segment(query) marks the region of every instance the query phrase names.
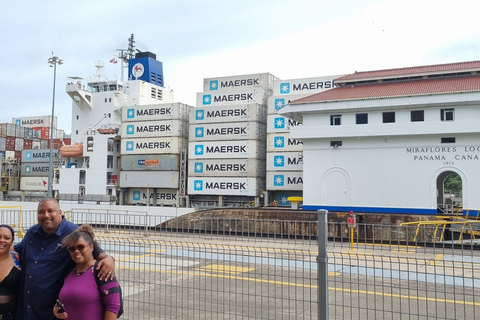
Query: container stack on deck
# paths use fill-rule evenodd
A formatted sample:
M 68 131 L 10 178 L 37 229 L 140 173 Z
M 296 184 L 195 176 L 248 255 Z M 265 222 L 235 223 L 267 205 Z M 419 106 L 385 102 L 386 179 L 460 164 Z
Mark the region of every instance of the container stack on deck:
M 333 88 L 333 80 L 340 76 L 326 76 L 328 77 L 305 78 L 301 79 L 279 80 L 274 81 L 273 90 L 273 94 L 268 101 L 267 132 L 267 145 L 266 182 L 267 190 L 272 192 L 273 196 L 273 200 L 277 201 L 279 205 L 290 205 L 287 197 L 296 196 L 302 196 L 303 184 L 303 143 L 297 139 L 290 138 L 290 129 L 301 124 L 293 120 L 284 117 L 277 114 L 276 111 L 290 102 L 304 97 L 313 94 Z
M 265 188 L 265 167 L 266 107 L 267 99 L 271 93 L 274 77 L 267 73 L 204 79 L 204 92 L 198 93 L 196 107 L 191 113 L 190 120 L 188 179 L 188 192 L 191 202 L 198 205 L 235 205 L 235 202 L 245 202 L 245 197 L 249 197 L 251 201 L 257 199 L 262 193 Z
M 139 105 L 122 108 L 122 128 L 120 186 L 127 191 L 127 203 L 132 204 L 147 204 L 147 199 L 150 199 L 149 205 L 177 205 L 179 198 L 182 152 L 186 151 L 188 136 L 188 115 L 190 106 L 180 103 L 165 103 L 167 104 Z

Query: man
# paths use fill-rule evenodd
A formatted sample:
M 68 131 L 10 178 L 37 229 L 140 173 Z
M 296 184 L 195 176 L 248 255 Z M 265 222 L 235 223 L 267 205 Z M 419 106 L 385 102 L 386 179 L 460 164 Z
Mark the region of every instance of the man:
M 37 215 L 38 223 L 29 229 L 22 241 L 13 247 L 20 255 L 22 266 L 22 272 L 17 313 L 17 320 L 54 320 L 53 307 L 57 298 L 67 271 L 71 269 L 74 264 L 66 248 L 62 246 L 62 239 L 75 230 L 78 226 L 66 220 L 61 211 L 57 200 L 50 198 L 45 198 L 38 204 Z M 98 264 L 100 269 L 99 276 L 101 280 L 108 277 L 113 277 L 114 259 L 102 252 L 96 259 L 102 261 Z

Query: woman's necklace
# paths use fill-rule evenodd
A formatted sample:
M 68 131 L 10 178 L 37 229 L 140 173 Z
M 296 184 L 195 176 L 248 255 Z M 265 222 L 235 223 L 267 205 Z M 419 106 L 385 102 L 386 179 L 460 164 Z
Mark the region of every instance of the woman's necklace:
M 94 265 L 95 261 L 96 260 L 92 259 L 86 263 L 86 267 L 87 266 L 84 270 L 80 271 L 78 267 L 78 264 L 75 268 L 75 273 L 78 277 L 79 276 L 86 272 L 90 267 Z

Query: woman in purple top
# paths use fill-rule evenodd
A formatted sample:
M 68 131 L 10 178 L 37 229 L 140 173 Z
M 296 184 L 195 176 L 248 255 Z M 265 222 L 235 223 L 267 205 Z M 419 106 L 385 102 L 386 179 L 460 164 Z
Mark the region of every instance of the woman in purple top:
M 53 311 L 55 316 L 60 319 L 77 320 L 108 320 L 117 319 L 117 314 L 120 307 L 120 298 L 116 276 L 113 280 L 101 281 L 100 291 L 95 279 L 94 270 L 95 261 L 94 257 L 99 250 L 98 245 L 94 239 L 94 234 L 91 226 L 85 224 L 63 239 L 62 244 L 66 246 L 72 259 L 76 264 L 75 268 L 69 272 L 65 279 L 64 284 L 59 294 L 59 299 L 64 305 L 65 312 L 60 312 L 60 308 L 56 304 Z

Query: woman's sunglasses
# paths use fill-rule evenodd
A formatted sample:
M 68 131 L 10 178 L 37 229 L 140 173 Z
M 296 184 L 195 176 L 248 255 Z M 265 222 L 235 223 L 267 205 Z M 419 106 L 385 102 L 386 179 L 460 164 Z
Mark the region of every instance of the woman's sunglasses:
M 84 251 L 86 247 L 86 245 L 82 244 L 81 244 L 74 246 L 70 246 L 68 247 L 68 251 L 71 253 L 75 252 L 77 250 L 80 252 Z

